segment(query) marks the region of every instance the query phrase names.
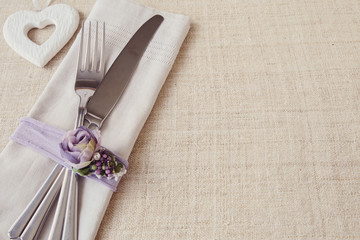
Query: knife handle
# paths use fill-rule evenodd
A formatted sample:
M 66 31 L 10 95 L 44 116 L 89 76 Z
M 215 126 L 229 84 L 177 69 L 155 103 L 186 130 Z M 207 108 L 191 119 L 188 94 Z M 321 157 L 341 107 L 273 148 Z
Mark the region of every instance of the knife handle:
M 59 239 L 59 235 L 60 237 L 62 233 L 62 228 L 64 219 L 65 211 L 65 207 L 67 203 L 68 194 L 68 190 L 71 170 L 65 170 L 65 175 L 62 184 L 61 190 L 59 196 L 57 205 L 53 221 L 51 227 L 48 239 Z
M 95 128 L 99 129 L 102 126 L 104 119 L 88 112 L 87 112 L 84 117 L 84 126 L 85 126 L 90 129 L 94 129 Z
M 49 190 L 45 197 L 27 225 L 20 237 L 21 240 L 36 239 L 41 230 L 41 228 L 43 225 L 45 221 L 47 215 L 55 198 L 59 192 L 62 182 L 64 175 L 64 173 L 65 169 L 63 169 Z
M 57 164 L 45 181 L 41 187 L 27 206 L 18 218 L 10 228 L 8 232 L 8 235 L 10 239 L 15 239 L 19 237 L 23 231 L 25 227 L 30 220 L 36 210 L 44 198 L 46 194 L 57 177 L 62 169 L 62 166 L 61 166 Z
M 70 170 L 69 170 L 71 175 L 70 180 L 69 189 L 69 193 L 68 197 L 66 210 L 65 215 L 63 228 L 62 237 L 63 240 L 77 240 L 77 215 L 78 193 L 78 181 L 77 174 L 76 174 Z

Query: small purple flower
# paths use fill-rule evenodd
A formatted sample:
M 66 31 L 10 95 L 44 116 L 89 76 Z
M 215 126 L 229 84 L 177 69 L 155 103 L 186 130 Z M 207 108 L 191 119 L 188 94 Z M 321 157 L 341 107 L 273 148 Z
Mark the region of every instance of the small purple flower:
M 87 166 L 91 163 L 93 155 L 100 147 L 100 132 L 98 129 L 92 130 L 82 126 L 76 129 L 66 132 L 65 136 L 60 144 L 60 151 L 62 156 L 68 160 L 67 163 L 71 166 L 78 169 L 83 168 Z

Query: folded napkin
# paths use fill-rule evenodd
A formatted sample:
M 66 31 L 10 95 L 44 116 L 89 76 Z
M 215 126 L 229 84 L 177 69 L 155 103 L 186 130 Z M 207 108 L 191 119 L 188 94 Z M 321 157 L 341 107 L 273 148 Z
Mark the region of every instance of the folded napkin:
M 159 14 L 164 17 L 164 21 L 156 33 L 143 56 L 133 77 L 122 97 L 102 127 L 102 144 L 119 156 L 128 159 L 136 139 L 152 108 L 159 92 L 170 70 L 182 43 L 189 29 L 189 19 L 185 16 L 158 11 L 127 0 L 98 0 L 93 7 L 88 19 L 106 22 L 106 67 L 108 68 L 134 33 L 144 22 L 155 14 Z M 2 170 L 0 177 L 0 233 L 1 239 L 7 239 L 7 231 L 34 195 L 53 168 L 55 163 L 39 153 L 14 142 L 10 141 L 0 155 Z M 78 105 L 78 97 L 74 92 L 74 84 L 76 73 L 76 63 L 79 39 L 77 38 L 47 86 L 43 93 L 30 112 L 29 116 L 58 128 L 68 130 L 73 128 Z M 79 225 L 78 232 L 80 240 L 87 240 L 95 238 L 99 226 L 113 192 L 103 185 L 90 179 L 80 178 L 79 183 Z

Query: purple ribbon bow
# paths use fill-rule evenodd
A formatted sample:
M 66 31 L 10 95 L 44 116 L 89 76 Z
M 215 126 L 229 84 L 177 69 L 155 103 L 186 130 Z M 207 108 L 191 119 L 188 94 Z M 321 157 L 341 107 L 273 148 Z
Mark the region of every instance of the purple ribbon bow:
M 25 117 L 20 120 L 20 124 L 11 137 L 11 140 L 21 144 L 41 153 L 61 165 L 67 168 L 72 168 L 71 164 L 69 164 L 69 159 L 67 159 L 65 154 L 61 154 L 60 146 L 59 145 L 62 141 L 66 131 L 53 127 L 42 122 L 29 117 Z M 115 192 L 118 184 L 121 180 L 121 176 L 117 179 L 113 178 L 109 179 L 105 177 L 99 178 L 94 175 L 87 175 L 86 177 L 94 180 L 99 182 L 103 184 Z M 128 161 L 114 154 L 115 159 L 121 163 L 125 167 L 125 171 L 128 167 Z M 101 147 L 103 149 L 107 148 Z

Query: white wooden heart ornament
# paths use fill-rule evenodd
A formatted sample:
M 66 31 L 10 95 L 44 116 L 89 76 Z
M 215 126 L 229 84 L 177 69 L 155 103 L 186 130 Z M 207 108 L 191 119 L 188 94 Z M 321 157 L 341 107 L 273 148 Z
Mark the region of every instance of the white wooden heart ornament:
M 61 4 L 57 4 L 46 8 L 40 12 L 28 11 L 20 11 L 13 14 L 8 17 L 3 27 L 3 31 L 4 37 L 9 46 L 12 48 L 21 56 L 37 66 L 42 67 L 48 63 L 61 49 L 70 39 L 78 27 L 79 21 L 79 15 L 77 11 L 69 5 Z M 55 30 L 47 41 L 40 45 L 39 45 L 30 40 L 27 35 L 30 30 L 34 28 L 37 28 L 41 29 L 52 24 L 55 25 Z

